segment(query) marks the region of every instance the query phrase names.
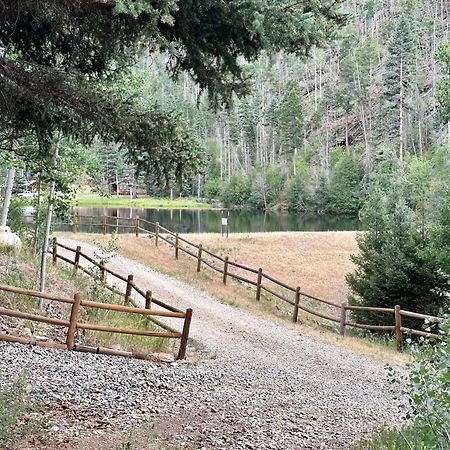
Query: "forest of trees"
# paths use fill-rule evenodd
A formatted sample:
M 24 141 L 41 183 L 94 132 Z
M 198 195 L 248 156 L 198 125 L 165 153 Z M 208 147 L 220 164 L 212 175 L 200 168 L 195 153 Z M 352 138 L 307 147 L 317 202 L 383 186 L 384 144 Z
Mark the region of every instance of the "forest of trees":
M 345 2 L 345 9 L 349 13 L 348 24 L 340 30 L 336 41 L 326 49 L 314 48 L 306 61 L 286 52 L 264 53 L 255 62 L 244 64 L 244 72 L 253 78 L 250 95 L 240 98 L 235 95 L 232 110 L 212 110 L 207 96 L 186 72 L 180 73 L 176 83 L 166 74 L 165 67 L 168 62 L 166 54 L 153 54 L 143 58 L 136 76 L 146 80 L 139 84 L 140 92 L 155 101 L 166 111 L 175 111 L 194 137 L 202 144 L 204 161 L 201 172 L 192 180 L 173 185 L 184 194 L 218 200 L 230 206 L 278 207 L 301 210 L 350 214 L 357 214 L 364 202 L 371 174 L 386 151 L 394 151 L 411 181 L 425 171 L 439 183 L 442 173 L 434 173 L 434 168 L 448 162 L 450 128 L 439 112 L 438 93 L 442 71 L 439 59 L 443 59 L 441 47 L 449 38 L 448 19 L 449 3 L 429 0 L 421 1 L 356 0 Z M 109 157 L 105 157 L 105 148 L 101 147 L 102 160 L 119 161 L 119 170 L 124 171 L 123 157 L 115 158 L 119 149 L 109 148 Z M 151 175 L 145 180 L 154 195 L 168 195 L 168 189 L 159 187 Z M 110 172 L 114 168 L 103 166 Z

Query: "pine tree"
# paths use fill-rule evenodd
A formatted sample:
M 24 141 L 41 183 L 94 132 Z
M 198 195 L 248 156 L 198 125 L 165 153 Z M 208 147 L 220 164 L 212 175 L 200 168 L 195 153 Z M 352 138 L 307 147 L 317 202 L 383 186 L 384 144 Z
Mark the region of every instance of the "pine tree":
M 351 256 L 357 270 L 346 277 L 351 292 L 349 303 L 364 306 L 394 307 L 398 303 L 403 309 L 430 314 L 439 314 L 439 309 L 449 304 L 447 295 L 450 290 L 450 277 L 443 273 L 436 259 L 429 255 L 430 242 L 428 236 L 418 228 L 414 211 L 407 206 L 403 191 L 404 180 L 393 172 L 390 184 L 375 184 L 363 212 L 364 223 L 367 231 L 357 237 L 360 254 Z M 356 319 L 366 323 L 392 325 L 392 317 L 385 314 L 375 314 L 357 310 L 354 315 Z M 420 322 L 410 319 L 405 319 L 405 326 L 413 325 L 420 326 Z
M 398 139 L 399 145 L 399 160 L 403 161 L 405 149 L 405 112 L 408 105 L 408 100 L 415 88 L 417 69 L 416 55 L 415 24 L 412 12 L 408 10 L 411 2 L 404 2 L 402 8 L 400 15 L 392 22 L 387 47 L 387 53 L 383 78 L 382 129 L 383 127 L 386 137 Z
M 302 101 L 298 83 L 295 81 L 289 81 L 285 88 L 285 93 L 280 103 L 277 116 L 278 128 L 285 150 L 290 156 L 295 158 L 298 150 L 302 148 L 304 122 Z

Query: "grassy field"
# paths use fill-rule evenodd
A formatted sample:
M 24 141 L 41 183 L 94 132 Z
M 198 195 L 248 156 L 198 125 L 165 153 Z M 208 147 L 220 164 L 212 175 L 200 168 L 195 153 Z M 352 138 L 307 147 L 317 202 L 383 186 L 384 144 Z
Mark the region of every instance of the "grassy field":
M 128 207 L 151 208 L 166 208 L 170 209 L 189 208 L 210 208 L 211 206 L 205 203 L 197 202 L 196 200 L 186 199 L 176 199 L 172 200 L 168 199 L 147 197 L 141 197 L 131 200 L 129 196 L 117 196 L 103 197 L 97 194 L 89 193 L 78 194 L 72 204 L 74 206 L 108 207 Z

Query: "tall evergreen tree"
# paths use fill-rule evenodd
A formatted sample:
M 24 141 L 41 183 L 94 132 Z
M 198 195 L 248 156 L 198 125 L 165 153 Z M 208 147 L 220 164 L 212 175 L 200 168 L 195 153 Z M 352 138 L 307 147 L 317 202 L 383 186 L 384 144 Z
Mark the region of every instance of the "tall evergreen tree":
M 382 123 L 387 137 L 396 139 L 399 143 L 399 159 L 403 162 L 405 149 L 405 112 L 408 105 L 408 101 L 416 83 L 417 65 L 416 58 L 415 21 L 412 12 L 408 9 L 411 5 L 409 1 L 404 1 L 399 15 L 391 24 L 387 47 L 387 52 L 383 77 L 383 90 Z
M 380 179 L 375 181 L 363 212 L 363 217 L 367 232 L 358 236 L 359 254 L 351 256 L 357 271 L 346 276 L 347 282 L 351 290 L 350 303 L 364 306 L 392 307 L 399 303 L 404 309 L 430 314 L 439 314 L 439 309 L 449 305 L 450 276 L 442 272 L 439 264 L 434 257 L 430 256 L 430 237 L 418 227 L 414 212 L 406 203 L 404 192 L 405 181 L 401 172 L 390 172 L 390 182 L 386 183 L 385 173 L 380 175 Z M 392 325 L 392 317 L 385 314 L 375 314 L 357 310 L 354 315 L 360 320 L 374 323 L 374 316 L 379 324 Z M 420 326 L 420 322 L 405 318 L 405 326 L 413 323 Z

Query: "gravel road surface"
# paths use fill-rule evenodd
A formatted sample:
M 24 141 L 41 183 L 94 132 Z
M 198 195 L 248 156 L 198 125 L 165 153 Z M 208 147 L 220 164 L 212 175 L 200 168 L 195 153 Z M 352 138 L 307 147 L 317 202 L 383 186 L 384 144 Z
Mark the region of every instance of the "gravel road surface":
M 397 406 L 390 391 L 383 363 L 304 333 L 286 328 L 227 305 L 187 284 L 156 272 L 130 259 L 116 256 L 107 264 L 111 269 L 125 275 L 133 272 L 136 285 L 153 291 L 155 297 L 180 308 L 192 307 L 194 311 L 191 336 L 205 352 L 205 357 L 198 362 L 163 364 L 97 355 L 51 350 L 4 344 L 0 346 L 0 377 L 9 377 L 23 367 L 29 370 L 31 395 L 49 405 L 55 405 L 87 419 L 101 431 L 119 417 L 124 427 L 138 424 L 150 418 L 154 433 L 171 448 L 210 449 L 345 449 L 362 437 L 366 437 L 383 424 L 396 425 Z M 83 252 L 92 255 L 96 252 L 95 246 L 81 242 Z M 74 247 L 80 243 L 60 239 L 63 243 Z

